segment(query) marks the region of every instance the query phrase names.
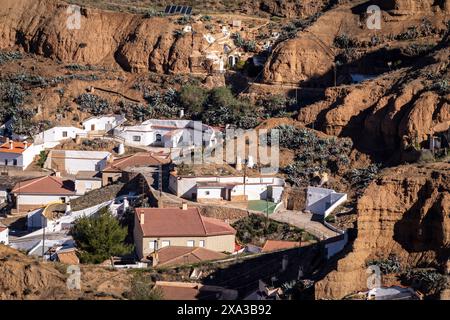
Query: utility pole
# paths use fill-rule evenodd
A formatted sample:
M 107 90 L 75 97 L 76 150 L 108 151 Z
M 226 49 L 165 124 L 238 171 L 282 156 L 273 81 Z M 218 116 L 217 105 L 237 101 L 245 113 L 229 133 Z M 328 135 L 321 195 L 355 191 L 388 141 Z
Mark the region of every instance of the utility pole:
M 45 239 L 46 225 L 45 221 L 46 219 L 44 215 L 43 215 L 42 219 L 43 223 L 42 222 L 43 230 L 42 247 L 42 258 L 44 262 L 45 260 Z M 45 222 L 45 226 L 44 224 Z

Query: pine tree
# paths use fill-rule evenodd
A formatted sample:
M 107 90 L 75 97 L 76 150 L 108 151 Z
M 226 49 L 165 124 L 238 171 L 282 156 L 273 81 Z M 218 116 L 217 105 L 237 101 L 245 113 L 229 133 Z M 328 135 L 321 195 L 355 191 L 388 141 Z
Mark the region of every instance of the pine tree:
M 124 242 L 128 232 L 127 227 L 122 227 L 117 219 L 111 213 L 108 208 L 102 208 L 97 214 L 89 217 L 82 217 L 76 220 L 72 228 L 71 233 L 77 246 L 81 262 L 86 263 L 100 263 L 110 258 L 111 256 L 128 254 L 133 250 L 133 246 Z

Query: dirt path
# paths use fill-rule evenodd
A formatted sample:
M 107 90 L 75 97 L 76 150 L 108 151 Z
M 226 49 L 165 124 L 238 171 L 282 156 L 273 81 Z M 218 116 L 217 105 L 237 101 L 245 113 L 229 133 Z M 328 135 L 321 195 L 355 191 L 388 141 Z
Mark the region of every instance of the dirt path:
M 322 240 L 337 236 L 340 234 L 328 228 L 320 222 L 316 221 L 312 221 L 312 214 L 304 213 L 300 211 L 281 210 L 277 212 L 270 215 L 269 217 L 274 220 L 290 224 L 305 230 L 310 233 Z

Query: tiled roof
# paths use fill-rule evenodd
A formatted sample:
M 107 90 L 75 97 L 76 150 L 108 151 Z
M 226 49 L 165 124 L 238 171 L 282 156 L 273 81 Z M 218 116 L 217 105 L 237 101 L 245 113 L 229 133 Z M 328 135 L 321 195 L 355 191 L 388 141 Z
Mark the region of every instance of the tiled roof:
M 79 259 L 77 255 L 76 254 L 76 250 L 74 249 L 70 249 L 68 250 L 61 250 L 56 253 L 59 261 L 60 262 L 64 264 L 73 265 L 79 264 Z
M 169 237 L 198 236 L 211 236 L 218 235 L 235 234 L 236 230 L 226 223 L 217 219 L 204 217 L 200 215 L 198 208 L 189 208 L 185 210 L 176 208 L 137 208 L 136 211 L 137 218 L 140 222 L 140 216 L 142 212 L 144 215 L 144 224 L 140 224 L 144 237 L 160 237 L 164 236 Z
M 62 180 L 61 178 L 54 176 L 45 176 L 43 177 L 35 178 L 17 183 L 11 192 L 18 194 L 39 194 L 62 195 L 71 195 L 75 194 L 75 190 L 73 181 L 69 180 Z
M 293 248 L 301 246 L 299 245 L 301 244 L 297 241 L 291 241 L 273 240 L 267 240 L 262 249 L 262 252 L 267 252 L 285 249 L 289 249 Z
M 196 263 L 204 261 L 222 259 L 228 256 L 222 253 L 217 252 L 207 249 L 199 247 L 168 246 L 158 250 L 158 266 L 163 266 L 183 264 L 189 264 Z
M 8 229 L 6 226 L 4 226 L 0 225 L 0 232 L 2 232 Z
M 122 171 L 128 168 L 134 167 L 151 166 L 156 166 L 162 164 L 166 164 L 170 162 L 169 158 L 161 155 L 161 156 L 147 152 L 139 152 L 132 155 L 115 160 L 106 167 L 103 171 Z
M 22 153 L 26 150 L 24 142 L 13 141 L 9 142 L 7 141 L 0 146 L 0 152 L 5 153 L 17 153 L 21 154 Z M 12 143 L 12 149 L 10 144 L 10 143 Z M 32 144 L 28 144 L 28 148 L 30 145 Z
M 216 300 L 220 299 L 227 300 L 232 300 L 236 299 L 237 295 L 237 291 L 215 286 L 203 285 L 198 283 L 176 282 L 157 281 L 155 284 L 155 290 L 161 290 L 164 300 Z

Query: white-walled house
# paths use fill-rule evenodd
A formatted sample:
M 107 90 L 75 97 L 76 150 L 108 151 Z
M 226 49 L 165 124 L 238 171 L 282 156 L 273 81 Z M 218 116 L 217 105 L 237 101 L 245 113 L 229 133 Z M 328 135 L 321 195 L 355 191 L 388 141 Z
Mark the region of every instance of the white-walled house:
M 35 144 L 44 144 L 46 148 L 50 148 L 54 147 L 59 144 L 63 141 L 69 139 L 74 139 L 78 136 L 82 137 L 86 136 L 86 131 L 82 129 L 76 127 L 70 126 L 58 126 L 47 130 L 35 135 L 34 140 Z
M 15 169 L 24 170 L 33 162 L 34 158 L 42 149 L 26 141 L 22 142 L 9 140 L 0 145 L 0 167 L 8 169 Z
M 25 212 L 46 206 L 51 203 L 58 202 L 67 203 L 69 200 L 77 197 L 75 190 L 74 182 L 71 180 L 66 180 L 56 176 L 45 176 L 19 182 L 15 186 L 10 193 L 14 194 L 16 210 L 18 212 Z
M 84 194 L 93 190 L 98 189 L 102 187 L 102 178 L 100 173 L 95 171 L 79 171 L 76 176 L 75 181 L 75 188 L 77 195 L 84 195 Z
M 169 189 L 178 196 L 188 199 L 196 200 L 200 202 L 233 201 L 262 200 L 269 199 L 276 203 L 280 202 L 282 193 L 284 189 L 285 183 L 284 179 L 273 176 L 245 177 L 241 176 L 186 176 L 178 175 L 173 171 L 169 178 Z
M 112 153 L 105 151 L 92 151 L 70 150 L 51 150 L 44 165 L 45 168 L 69 174 L 76 174 L 81 171 L 101 171 L 108 165 L 108 161 L 112 160 Z
M 153 119 L 145 121 L 140 125 L 132 126 L 120 126 L 114 130 L 114 135 L 123 139 L 126 144 L 134 146 L 150 146 L 170 148 L 177 148 L 197 146 L 204 146 L 209 147 L 214 146 L 217 142 L 216 131 L 211 127 L 195 121 L 187 120 L 161 120 Z
M 8 245 L 9 243 L 9 229 L 7 227 L 0 225 L 0 244 Z
M 338 193 L 331 189 L 322 188 L 316 187 L 307 187 L 307 195 L 306 210 L 314 214 L 321 215 L 325 218 L 331 213 L 340 205 L 347 201 L 347 194 L 343 193 Z
M 123 115 L 105 115 L 103 116 L 99 116 L 91 117 L 87 119 L 82 122 L 83 127 L 86 132 L 108 132 L 127 121 Z

